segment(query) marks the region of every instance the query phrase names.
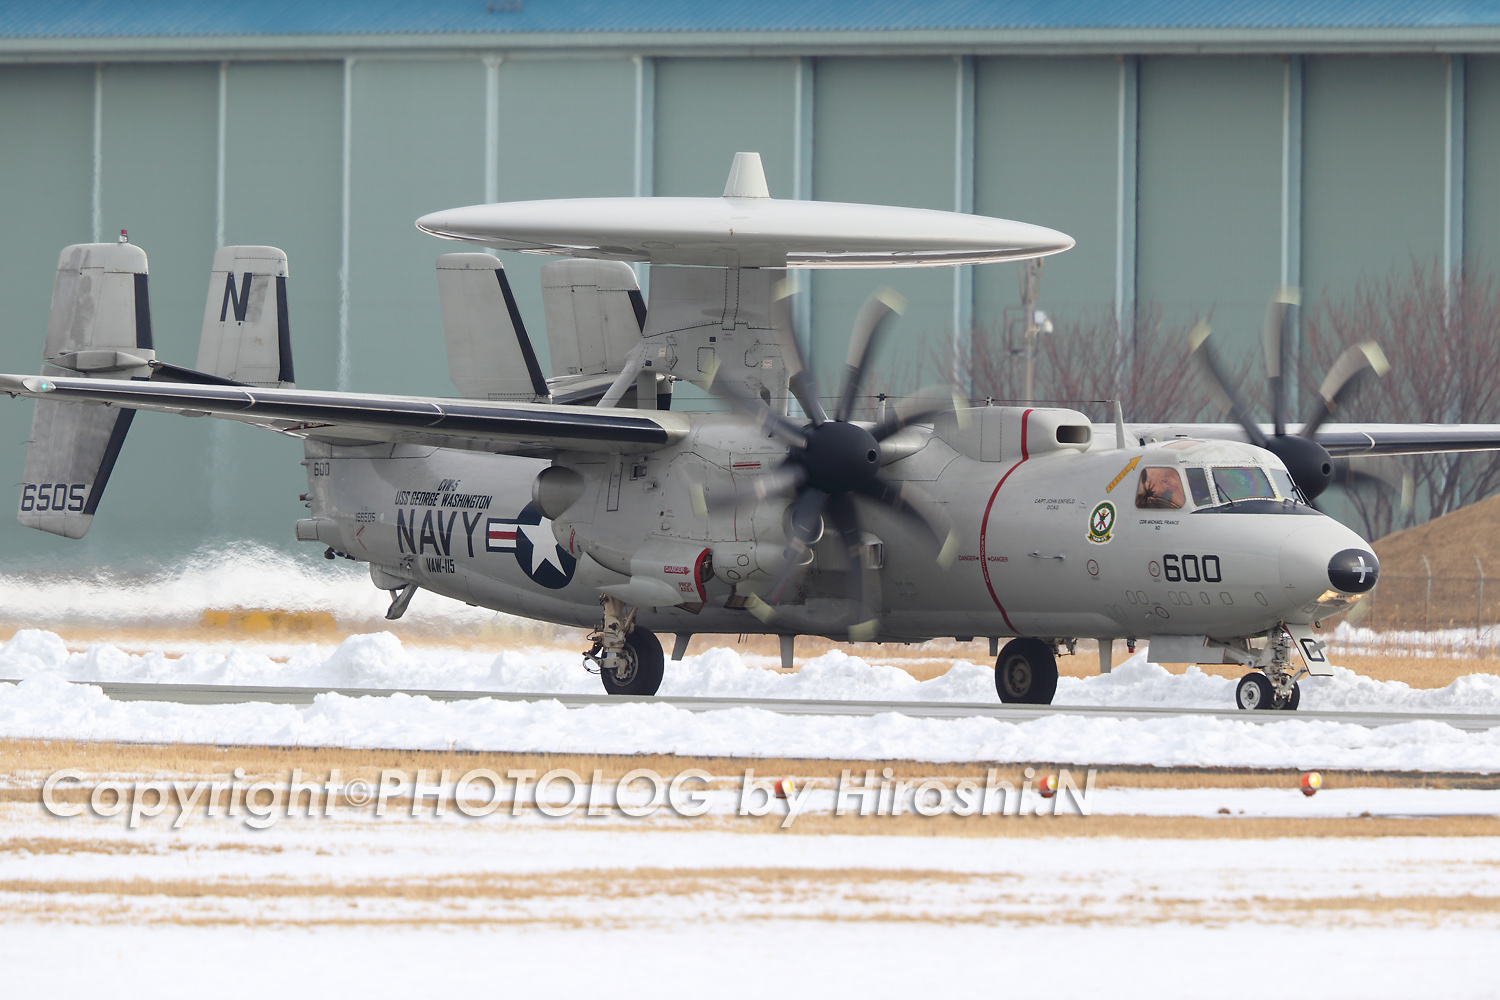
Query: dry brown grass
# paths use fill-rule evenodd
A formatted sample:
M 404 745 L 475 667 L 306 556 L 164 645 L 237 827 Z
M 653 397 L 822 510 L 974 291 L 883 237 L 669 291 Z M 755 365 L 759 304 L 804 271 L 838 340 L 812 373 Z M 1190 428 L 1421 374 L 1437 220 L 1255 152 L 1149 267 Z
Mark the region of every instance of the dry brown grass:
M 622 826 L 618 818 L 584 817 L 581 812 L 572 817 L 544 820 L 560 827 L 600 831 L 641 830 L 749 833 L 762 835 L 944 837 L 1022 839 L 1057 838 L 1190 839 L 1382 838 L 1387 837 L 1500 837 L 1500 817 L 1478 816 L 1313 818 L 1274 818 L 1100 815 L 1088 816 L 922 816 L 905 812 L 892 816 L 814 813 L 800 815 L 789 829 L 782 826 L 784 817 L 775 813 L 762 817 L 712 816 L 690 819 L 664 814 Z M 159 854 L 182 850 L 204 850 L 201 846 L 166 841 L 146 848 L 104 837 L 0 838 L 0 853 L 55 854 Z M 213 850 L 272 854 L 282 852 L 279 846 L 240 843 L 214 846 Z M 165 830 L 176 814 L 172 809 L 144 825 Z M 391 800 L 392 816 L 405 817 L 409 811 L 409 800 Z M 508 807 L 493 816 L 472 822 L 499 823 L 513 822 Z M 350 815 L 370 817 L 369 807 Z M 210 822 L 200 816 L 192 823 Z
M 948 815 L 925 817 L 903 813 L 899 816 L 861 817 L 850 815 L 811 814 L 799 816 L 790 832 L 801 835 L 858 835 L 1013 838 L 1044 838 L 1235 839 L 1425 837 L 1500 837 L 1500 817 L 1455 816 L 1422 818 L 1361 817 L 1312 819 L 1167 816 L 1055 816 L 963 817 Z M 769 816 L 752 824 L 748 819 L 733 822 L 777 834 L 781 817 Z
M 1376 917 L 1425 920 L 1481 918 L 1500 911 L 1500 897 L 1470 893 L 1385 896 L 1369 893 L 1292 899 L 1270 892 L 1247 899 L 1171 893 L 1149 885 L 1118 899 L 1129 906 L 1112 906 L 1106 893 L 1078 892 L 1064 873 L 1052 880 L 1056 891 L 1038 893 L 1022 872 L 960 872 L 922 869 L 707 866 L 680 868 L 629 867 L 524 873 L 475 873 L 342 880 L 266 878 L 89 878 L 73 880 L 8 879 L 0 882 L 11 916 L 54 921 L 126 922 L 176 925 L 315 926 L 362 925 L 545 925 L 600 929 L 638 923 L 653 908 L 667 902 L 680 921 L 683 906 L 700 912 L 700 919 L 715 920 L 721 902 L 733 905 L 736 920 L 795 919 L 822 922 L 886 922 L 952 924 L 1151 924 L 1169 920 L 1220 924 L 1227 919 L 1268 918 L 1295 922 Z M 927 903 L 937 889 L 957 906 Z

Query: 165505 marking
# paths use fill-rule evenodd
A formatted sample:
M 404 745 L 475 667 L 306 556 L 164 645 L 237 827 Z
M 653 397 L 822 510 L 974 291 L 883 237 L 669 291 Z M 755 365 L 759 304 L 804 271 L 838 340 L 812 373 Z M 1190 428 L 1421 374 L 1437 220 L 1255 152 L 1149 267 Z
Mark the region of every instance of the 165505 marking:
M 34 484 L 24 484 L 21 505 L 21 512 L 39 511 L 63 511 L 82 512 L 85 507 L 87 495 L 87 484 L 45 483 L 40 485 Z

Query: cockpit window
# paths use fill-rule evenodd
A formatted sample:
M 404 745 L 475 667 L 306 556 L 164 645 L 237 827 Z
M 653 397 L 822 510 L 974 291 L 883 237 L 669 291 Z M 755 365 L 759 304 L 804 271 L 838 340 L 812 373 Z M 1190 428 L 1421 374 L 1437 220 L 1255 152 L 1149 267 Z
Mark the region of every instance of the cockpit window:
M 1296 502 L 1303 502 L 1302 496 L 1288 472 L 1284 470 L 1272 470 L 1271 476 L 1282 498 Z
M 1217 467 L 1213 469 L 1214 483 L 1221 501 L 1234 501 L 1250 499 L 1275 499 L 1275 494 L 1265 471 L 1257 467 Z
M 1212 503 L 1212 495 L 1208 484 L 1205 469 L 1193 467 L 1187 469 L 1186 473 L 1194 504 L 1198 506 L 1204 506 Z
M 1136 508 L 1151 509 L 1171 509 L 1183 507 L 1185 496 L 1180 477 L 1176 469 L 1168 467 L 1148 467 L 1141 470 L 1135 503 Z

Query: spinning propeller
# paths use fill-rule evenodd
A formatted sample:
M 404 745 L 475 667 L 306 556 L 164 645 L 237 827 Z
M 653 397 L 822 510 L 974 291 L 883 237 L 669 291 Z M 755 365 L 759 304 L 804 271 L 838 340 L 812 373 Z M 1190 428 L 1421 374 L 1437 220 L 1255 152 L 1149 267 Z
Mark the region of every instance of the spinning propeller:
M 1356 389 L 1371 377 L 1383 377 L 1391 367 L 1381 348 L 1372 341 L 1350 346 L 1334 363 L 1319 388 L 1312 413 L 1296 435 L 1286 433 L 1286 389 L 1284 371 L 1290 368 L 1290 342 L 1287 330 L 1298 296 L 1296 288 L 1281 288 L 1268 305 L 1263 334 L 1266 378 L 1269 384 L 1274 432 L 1269 436 L 1251 419 L 1249 408 L 1226 377 L 1209 342 L 1211 330 L 1206 322 L 1199 322 L 1190 334 L 1191 351 L 1215 394 L 1246 433 L 1250 442 L 1275 454 L 1285 464 L 1293 481 L 1310 502 L 1336 482 L 1346 486 L 1362 480 L 1388 485 L 1401 494 L 1403 505 L 1410 504 L 1411 479 L 1396 463 L 1358 459 L 1335 460 L 1314 438 L 1319 428 Z
M 931 499 L 913 485 L 881 476 L 880 443 L 909 425 L 955 409 L 952 390 L 938 395 L 925 391 L 893 408 L 892 412 L 871 429 L 851 419 L 873 352 L 892 315 L 901 312 L 906 302 L 891 289 L 882 289 L 865 302 L 857 317 L 850 340 L 842 386 L 833 415 L 825 410 L 815 375 L 803 355 L 785 295 L 777 300 L 778 328 L 791 332 L 782 346 L 789 374 L 789 386 L 808 417 L 806 425 L 775 412 L 768 404 L 732 382 L 717 382 L 710 372 L 708 388 L 729 400 L 736 409 L 789 448 L 787 459 L 777 468 L 754 478 L 744 491 L 760 500 L 773 496 L 791 496 L 786 523 L 787 543 L 781 568 L 759 596 L 752 595 L 746 606 L 767 622 L 813 561 L 813 547 L 823 536 L 825 521 L 836 532 L 849 563 L 849 598 L 857 609 L 849 625 L 851 641 L 873 638 L 877 628 L 878 574 L 870 559 L 854 498 L 856 494 L 885 505 L 911 521 L 939 550 L 939 565 L 950 565 L 957 550 L 957 537 L 945 520 L 931 513 Z

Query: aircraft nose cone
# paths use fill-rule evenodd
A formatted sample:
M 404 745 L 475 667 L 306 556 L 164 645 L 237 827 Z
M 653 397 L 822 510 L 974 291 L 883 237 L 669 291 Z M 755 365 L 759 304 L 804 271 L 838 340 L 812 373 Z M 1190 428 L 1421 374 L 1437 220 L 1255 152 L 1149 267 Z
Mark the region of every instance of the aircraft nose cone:
M 1332 519 L 1306 518 L 1302 527 L 1294 529 L 1283 541 L 1279 555 L 1283 598 L 1294 607 L 1316 599 L 1329 589 L 1348 595 L 1362 594 L 1373 588 L 1378 571 L 1378 563 L 1374 554 L 1360 536 Z
M 1337 553 L 1330 560 L 1328 566 L 1328 577 L 1333 589 L 1350 594 L 1363 594 L 1373 589 L 1377 581 L 1379 570 L 1378 560 L 1372 551 L 1359 548 L 1348 548 Z

